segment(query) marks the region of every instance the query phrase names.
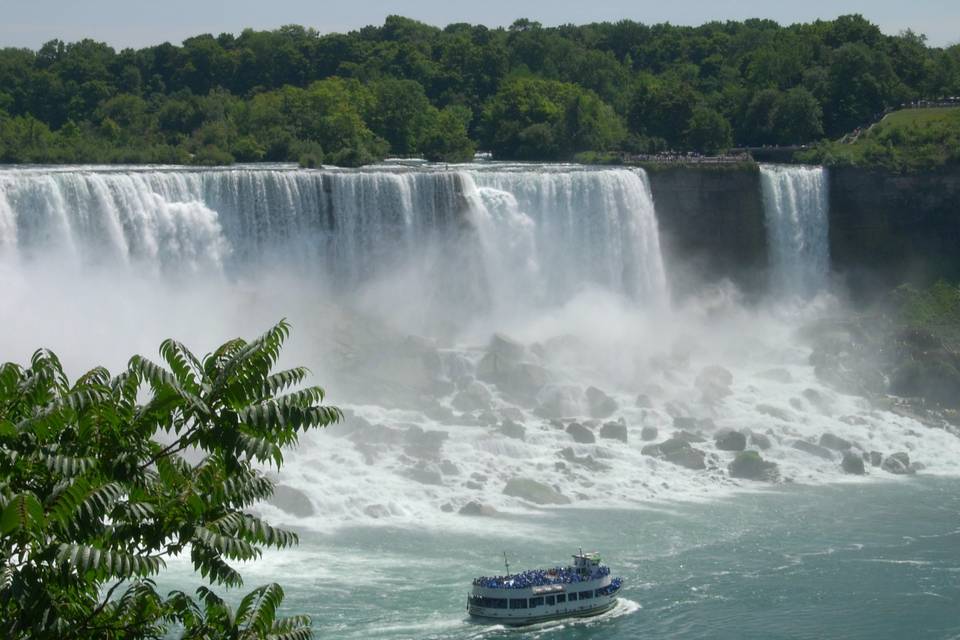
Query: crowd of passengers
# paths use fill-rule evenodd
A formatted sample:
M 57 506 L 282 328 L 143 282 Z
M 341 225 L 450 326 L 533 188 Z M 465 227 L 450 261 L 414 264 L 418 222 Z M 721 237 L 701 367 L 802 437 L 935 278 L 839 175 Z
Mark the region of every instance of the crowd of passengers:
M 488 588 L 505 588 L 520 589 L 529 587 L 559 584 L 569 584 L 598 579 L 611 573 L 609 567 L 599 566 L 589 575 L 581 575 L 576 569 L 569 567 L 558 567 L 551 569 L 544 569 L 530 570 L 517 574 L 492 577 L 481 577 L 474 580 L 472 585 Z

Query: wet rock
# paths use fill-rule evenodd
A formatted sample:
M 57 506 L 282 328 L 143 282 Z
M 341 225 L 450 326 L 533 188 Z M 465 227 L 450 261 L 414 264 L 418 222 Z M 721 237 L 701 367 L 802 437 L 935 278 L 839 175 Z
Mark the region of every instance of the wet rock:
M 751 444 L 762 450 L 768 450 L 772 445 L 770 438 L 762 433 L 751 432 L 749 438 Z
M 503 407 L 498 410 L 498 412 L 502 420 L 510 420 L 514 422 L 521 423 L 524 421 L 524 415 L 523 411 L 515 407 Z
M 802 391 L 803 397 L 813 406 L 822 412 L 826 412 L 829 408 L 830 403 L 829 399 L 816 389 L 808 388 Z
M 643 447 L 641 454 L 662 459 L 673 464 L 694 470 L 706 469 L 705 458 L 705 452 L 694 448 L 687 441 L 676 438 L 672 438 L 662 443 Z
M 451 409 L 442 405 L 435 403 L 430 403 L 423 407 L 422 412 L 425 417 L 436 421 L 442 424 L 453 424 L 455 419 L 455 414 Z
M 758 373 L 757 377 L 779 383 L 784 384 L 788 384 L 793 382 L 792 374 L 788 370 L 781 368 L 775 368 Z
M 635 406 L 639 408 L 653 408 L 653 403 L 649 395 L 641 393 L 637 397 L 635 402 Z
M 569 463 L 585 467 L 591 471 L 596 472 L 609 470 L 610 466 L 597 461 L 591 455 L 577 456 L 572 448 L 568 447 L 561 450 L 557 455 Z
M 494 385 L 506 396 L 524 402 L 528 402 L 535 398 L 539 390 L 549 383 L 552 377 L 546 369 L 536 364 L 525 362 L 517 362 L 513 359 L 494 352 L 489 352 L 481 359 L 476 372 L 478 379 Z
M 487 475 L 475 472 L 470 475 L 472 479 L 482 483 L 488 481 L 488 477 Z
M 570 504 L 570 499 L 546 484 L 527 478 L 517 477 L 509 480 L 503 490 L 504 495 L 520 498 L 539 505 L 555 505 Z
M 466 488 L 477 491 L 481 490 L 484 486 L 480 483 L 471 480 L 468 481 L 463 484 Z
M 451 513 L 454 511 L 454 507 L 450 503 L 446 503 L 441 506 L 441 511 L 445 513 Z
M 793 397 L 789 399 L 789 403 L 792 408 L 798 411 L 802 411 L 806 408 L 803 402 L 800 398 Z
M 698 443 L 705 442 L 707 439 L 698 433 L 695 433 L 684 430 L 674 431 L 672 438 L 674 439 L 683 441 L 689 443 Z
M 474 411 L 478 410 L 485 411 L 490 409 L 493 397 L 485 384 L 475 380 L 468 383 L 464 389 L 458 392 L 453 398 L 451 403 L 453 407 L 459 411 L 466 412 Z
M 615 439 L 626 443 L 628 440 L 628 432 L 626 423 L 621 421 L 619 422 L 607 422 L 603 424 L 600 430 L 600 437 L 606 439 Z
M 411 426 L 403 433 L 404 453 L 413 457 L 423 459 L 438 459 L 443 442 L 449 437 L 448 431 L 432 430 L 426 431 L 419 427 L 415 426 Z
M 424 466 L 418 466 L 405 470 L 400 474 L 409 479 L 422 484 L 443 486 L 443 479 L 441 473 L 435 468 Z
M 749 450 L 738 454 L 734 460 L 728 466 L 728 471 L 731 477 L 758 481 L 775 482 L 779 479 L 779 471 L 776 463 L 764 460 L 757 451 Z
M 440 464 L 439 468 L 441 473 L 444 475 L 459 475 L 460 471 L 458 467 L 452 461 L 444 459 Z
M 871 466 L 876 467 L 881 466 L 883 459 L 881 452 L 871 450 L 869 453 L 869 459 Z
M 792 447 L 803 452 L 828 460 L 833 460 L 833 455 L 830 450 L 815 444 L 801 440 L 797 440 L 792 443 Z
M 650 441 L 655 440 L 658 436 L 658 431 L 657 427 L 653 426 L 644 426 L 641 430 L 641 439 L 645 441 Z
M 723 367 L 716 365 L 712 365 L 703 368 L 696 378 L 694 385 L 701 393 L 705 402 L 716 402 L 731 394 L 730 387 L 733 381 L 733 376 L 731 372 Z
M 507 437 L 521 440 L 525 440 L 525 427 L 521 424 L 519 424 L 511 420 L 505 419 L 501 422 L 499 429 L 500 432 Z
M 692 430 L 698 428 L 699 422 L 696 418 L 685 416 L 675 416 L 673 419 L 673 424 L 674 428 L 685 430 Z
M 592 444 L 596 442 L 596 439 L 592 431 L 579 423 L 573 422 L 566 427 L 566 432 L 571 435 L 571 436 L 575 442 L 583 444 Z
M 754 407 L 758 412 L 787 422 L 791 422 L 794 420 L 794 416 L 788 410 L 766 404 L 758 404 Z
M 367 505 L 363 510 L 364 514 L 372 518 L 377 519 L 386 518 L 392 516 L 389 510 L 386 506 L 379 504 Z
M 509 360 L 516 362 L 523 361 L 527 355 L 526 347 L 521 343 L 502 334 L 495 333 L 487 347 L 487 352 L 495 354 Z
M 590 416 L 596 419 L 603 419 L 609 417 L 618 410 L 618 404 L 614 399 L 598 388 L 590 386 L 586 390 L 585 395 Z
M 844 451 L 850 449 L 853 445 L 852 443 L 842 438 L 830 433 L 823 433 L 819 440 L 819 445 L 826 448 L 837 451 Z
M 489 505 L 483 504 L 477 501 L 470 501 L 464 505 L 459 509 L 458 514 L 466 516 L 494 517 L 499 514 L 496 509 Z
M 913 397 L 921 397 L 946 407 L 960 408 L 960 355 L 941 349 L 925 350 L 913 347 L 910 359 L 906 359 L 894 369 L 890 377 L 890 392 L 898 396 Z
M 728 451 L 743 451 L 746 447 L 746 435 L 740 432 L 733 430 L 719 432 L 715 439 L 716 447 L 721 450 Z
M 863 458 L 847 451 L 843 456 L 841 467 L 845 474 L 863 475 L 866 473 Z
M 477 414 L 477 421 L 481 424 L 488 426 L 496 425 L 499 421 L 496 415 L 489 411 L 485 411 Z
M 912 462 L 909 467 L 910 473 L 915 473 L 926 469 L 926 465 L 920 462 Z
M 302 518 L 313 516 L 316 513 L 313 505 L 307 494 L 300 490 L 283 484 L 277 484 L 274 488 L 272 496 L 266 500 L 267 502 L 288 513 L 297 517 Z
M 568 385 L 549 385 L 540 391 L 537 397 L 538 403 L 536 413 L 542 417 L 555 419 L 578 416 L 582 414 L 582 405 L 583 393 L 579 387 Z
M 899 475 L 911 473 L 910 462 L 909 455 L 905 452 L 898 452 L 886 457 L 882 463 L 881 468 L 890 473 Z

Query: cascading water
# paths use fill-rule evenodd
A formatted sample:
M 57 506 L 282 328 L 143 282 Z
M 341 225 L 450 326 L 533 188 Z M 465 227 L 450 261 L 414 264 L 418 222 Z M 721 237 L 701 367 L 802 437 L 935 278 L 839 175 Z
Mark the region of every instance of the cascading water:
M 775 165 L 762 164 L 760 169 L 771 269 L 770 277 L 773 290 L 779 295 L 808 297 L 824 289 L 829 271 L 829 260 L 827 174 L 824 167 Z

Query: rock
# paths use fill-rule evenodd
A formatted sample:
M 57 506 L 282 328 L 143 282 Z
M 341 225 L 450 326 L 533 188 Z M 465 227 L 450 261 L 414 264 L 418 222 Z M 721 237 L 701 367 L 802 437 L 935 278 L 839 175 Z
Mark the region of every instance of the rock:
M 792 443 L 793 448 L 818 457 L 828 460 L 832 460 L 833 456 L 830 450 L 815 444 L 801 440 L 797 440 Z
M 792 374 L 788 370 L 781 368 L 774 368 L 759 373 L 756 377 L 784 384 L 788 384 L 793 382 Z
M 400 474 L 414 481 L 422 484 L 443 486 L 443 479 L 441 473 L 436 469 L 424 466 L 418 466 L 405 470 Z
M 277 484 L 274 488 L 272 496 L 266 500 L 267 502 L 288 513 L 297 517 L 302 518 L 313 516 L 316 513 L 313 505 L 307 494 L 300 490 L 283 484 Z
M 481 490 L 484 486 L 480 483 L 471 480 L 464 482 L 465 487 L 472 490 L 477 491 Z
M 681 440 L 688 443 L 698 443 L 705 442 L 706 438 L 699 434 L 690 432 L 685 430 L 674 431 L 672 438 L 677 440 Z
M 509 407 L 503 407 L 498 411 L 502 420 L 510 420 L 517 423 L 522 423 L 524 420 L 524 413 L 519 408 L 507 406 Z
M 794 417 L 788 410 L 766 404 L 757 404 L 755 407 L 757 411 L 763 414 L 788 422 L 793 421 Z
M 641 393 L 637 397 L 635 402 L 635 406 L 639 408 L 653 408 L 653 403 L 649 395 Z
M 379 504 L 367 505 L 363 510 L 364 514 L 372 518 L 377 519 L 389 517 L 392 515 L 386 506 Z
M 487 347 L 487 352 L 495 354 L 512 361 L 517 362 L 523 361 L 527 354 L 526 347 L 521 343 L 499 333 L 495 333 Z
M 441 511 L 445 513 L 451 513 L 454 511 L 454 507 L 450 503 L 446 503 L 441 506 Z
M 344 416 L 342 420 L 325 428 L 323 432 L 336 437 L 345 437 L 353 435 L 356 432 L 362 432 L 372 427 L 371 423 L 360 416 L 349 410 L 344 410 Z
M 440 464 L 439 468 L 441 473 L 444 475 L 460 475 L 460 470 L 452 461 L 444 459 Z
M 767 461 L 763 460 L 759 453 L 749 449 L 738 454 L 734 460 L 728 466 L 728 471 L 731 477 L 759 481 L 774 482 L 779 479 L 779 472 L 777 464 L 771 461 Z
M 912 462 L 909 467 L 909 473 L 915 473 L 919 471 L 922 471 L 926 469 L 926 465 L 922 463 L 918 462 Z
M 760 449 L 765 450 L 769 449 L 772 445 L 770 438 L 764 434 L 755 432 L 751 432 L 749 438 L 751 443 Z
M 596 442 L 596 439 L 592 431 L 577 422 L 572 422 L 566 428 L 566 432 L 571 435 L 571 436 L 575 442 L 583 444 L 591 444 Z
M 499 514 L 496 509 L 491 506 L 475 501 L 470 501 L 464 505 L 459 509 L 458 514 L 468 516 L 494 517 Z
M 453 411 L 448 407 L 434 403 L 432 403 L 425 406 L 422 410 L 423 415 L 428 418 L 443 424 L 452 424 L 456 417 Z
M 609 470 L 610 466 L 596 461 L 591 455 L 579 456 L 576 455 L 572 448 L 567 447 L 560 451 L 557 455 L 570 463 L 585 467 L 592 471 L 596 472 Z
M 699 421 L 695 418 L 686 416 L 675 416 L 673 419 L 673 424 L 674 428 L 686 430 L 692 430 L 698 428 Z
M 867 420 L 859 416 L 853 415 L 846 415 L 839 418 L 840 421 L 853 426 L 864 426 L 868 424 Z
M 865 470 L 863 458 L 847 451 L 843 456 L 841 467 L 845 474 L 863 475 L 865 474 Z
M 411 426 L 403 433 L 404 453 L 413 457 L 423 459 L 438 459 L 443 442 L 450 436 L 447 431 L 432 430 L 426 431 L 416 426 Z
M 829 407 L 830 403 L 829 399 L 820 392 L 811 388 L 807 388 L 802 391 L 803 396 L 812 406 L 825 413 Z
M 495 385 L 505 395 L 523 401 L 533 400 L 539 390 L 549 382 L 552 376 L 547 370 L 536 364 L 524 362 L 518 362 L 513 359 L 494 352 L 488 352 L 477 365 L 476 375 L 480 380 Z
M 830 433 L 823 433 L 819 440 L 819 445 L 826 448 L 837 451 L 844 451 L 849 449 L 853 446 L 851 442 Z
M 716 447 L 721 450 L 728 451 L 743 451 L 746 447 L 746 436 L 741 432 L 733 430 L 719 432 L 715 438 Z
M 508 419 L 504 419 L 501 423 L 499 429 L 500 432 L 507 437 L 521 440 L 525 440 L 525 427 L 522 425 Z
M 960 408 L 960 357 L 944 349 L 927 350 L 913 349 L 909 357 L 894 369 L 890 377 L 890 392 L 898 396 L 913 397 L 920 397 L 949 408 Z
M 489 476 L 485 476 L 487 475 L 475 472 L 470 475 L 472 479 L 482 483 L 487 481 Z
M 693 470 L 702 470 L 706 468 L 705 459 L 705 452 L 701 450 L 690 447 L 684 449 L 680 449 L 664 454 L 663 459 L 667 462 Z
M 485 411 L 490 409 L 493 397 L 486 385 L 478 381 L 474 380 L 467 384 L 465 388 L 457 393 L 453 398 L 451 403 L 453 407 L 459 411 L 466 412 L 478 410 Z
M 540 416 L 553 419 L 578 416 L 582 414 L 582 405 L 583 393 L 579 387 L 567 385 L 549 385 L 540 391 L 537 397 L 538 405 L 536 412 Z
M 799 411 L 803 411 L 805 407 L 804 402 L 799 398 L 793 397 L 789 399 L 789 403 L 793 409 Z
M 909 455 L 905 452 L 898 452 L 886 457 L 883 461 L 881 467 L 885 471 L 899 475 L 911 473 Z
M 731 372 L 723 367 L 716 365 L 704 367 L 698 375 L 695 380 L 694 386 L 701 391 L 704 401 L 709 402 L 716 402 L 731 394 L 730 386 L 733 381 L 733 376 Z
M 874 467 L 880 467 L 883 461 L 883 457 L 881 453 L 877 451 L 869 451 L 869 456 L 870 464 Z
M 628 432 L 626 424 L 623 422 L 608 422 L 603 424 L 600 430 L 600 438 L 620 440 L 625 443 L 628 441 Z
M 658 437 L 658 431 L 657 427 L 653 426 L 644 426 L 641 430 L 641 439 L 645 441 L 649 441 L 654 440 Z
M 590 386 L 586 390 L 585 395 L 590 416 L 596 419 L 603 419 L 612 415 L 618 408 L 618 404 L 614 399 L 598 388 Z
M 536 504 L 545 505 L 556 505 L 569 504 L 571 500 L 551 487 L 547 485 L 531 479 L 517 477 L 509 480 L 503 490 L 504 495 L 520 498 Z
M 476 418 L 479 423 L 483 425 L 489 426 L 496 425 L 499 421 L 496 415 L 489 411 L 485 411 L 478 414 Z

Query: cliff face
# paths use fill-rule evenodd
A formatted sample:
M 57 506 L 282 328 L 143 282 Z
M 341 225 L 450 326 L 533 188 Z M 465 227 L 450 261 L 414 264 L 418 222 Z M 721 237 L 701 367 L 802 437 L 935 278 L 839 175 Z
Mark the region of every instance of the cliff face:
M 868 298 L 875 292 L 908 281 L 926 282 L 939 278 L 960 279 L 960 168 L 922 175 L 899 175 L 854 168 L 834 168 L 829 171 L 830 243 L 833 270 L 843 276 L 851 292 L 857 297 Z
M 728 277 L 746 291 L 755 292 L 765 288 L 768 259 L 764 211 L 757 167 L 701 168 L 680 166 L 648 170 L 648 175 L 655 204 L 663 249 L 675 294 L 683 295 L 698 283 L 714 282 Z

